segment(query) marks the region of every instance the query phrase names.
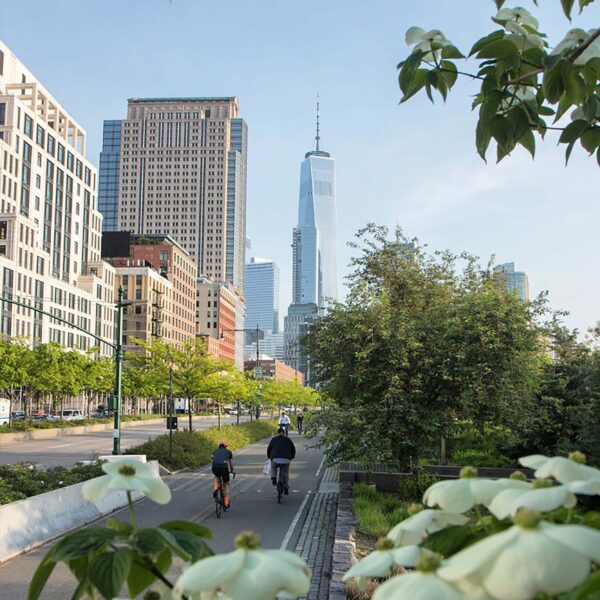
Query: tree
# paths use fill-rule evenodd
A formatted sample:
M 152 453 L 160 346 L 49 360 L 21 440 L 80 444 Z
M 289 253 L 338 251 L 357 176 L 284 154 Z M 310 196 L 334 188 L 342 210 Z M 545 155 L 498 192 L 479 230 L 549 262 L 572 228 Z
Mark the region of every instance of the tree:
M 323 440 L 331 459 L 398 463 L 405 468 L 414 465 L 420 457 L 433 451 L 441 437 L 448 434 L 456 418 L 469 418 L 481 429 L 486 423 L 503 424 L 517 419 L 522 405 L 533 400 L 541 351 L 540 336 L 532 321 L 544 307 L 523 302 L 494 277 L 490 267 L 480 270 L 474 258 L 465 254 L 458 257 L 444 251 L 427 255 L 416 240 L 408 240 L 398 228 L 390 241 L 387 228 L 371 226 L 358 233 L 360 254 L 354 261 L 346 303 L 336 305 L 310 328 L 308 344 L 316 379 L 323 393 L 332 400 L 317 419 L 325 429 Z M 460 271 L 459 260 L 467 264 Z
M 217 402 L 218 429 L 221 429 L 221 408 L 223 404 L 229 404 L 247 396 L 248 391 L 247 381 L 242 373 L 236 370 L 232 364 L 227 362 L 225 368 L 217 372 L 211 373 L 205 377 L 203 385 L 203 391 L 206 396 L 210 397 Z
M 114 363 L 112 359 L 108 357 L 93 358 L 92 351 L 85 356 L 82 368 L 83 376 L 82 383 L 86 398 L 86 409 L 88 419 L 91 413 L 91 404 L 94 398 L 97 400 L 99 395 L 108 394 L 114 389 Z
M 467 56 L 480 61 L 478 70 L 472 73 L 459 70 L 455 61 L 466 58 L 439 30 L 425 31 L 418 27 L 411 27 L 406 33 L 406 43 L 414 48 L 408 58 L 399 63 L 399 85 L 403 94 L 401 104 L 424 89 L 432 103 L 434 89 L 445 99 L 459 76 L 467 77 L 480 86 L 471 107 L 480 109 L 476 131 L 476 150 L 484 160 L 491 140 L 496 141 L 498 162 L 511 153 L 518 144 L 535 156 L 535 134 L 543 139 L 549 129 L 561 130 L 559 143 L 566 145 L 567 162 L 577 141 L 591 156 L 594 152 L 600 165 L 600 27 L 586 31 L 582 29 L 570 29 L 559 43 L 550 45 L 546 35 L 540 32 L 538 20 L 524 8 L 502 8 L 506 0 L 494 0 L 498 11 L 492 20 L 501 27 L 474 42 Z M 560 0 L 564 13 L 570 19 L 575 0 Z M 556 125 L 567 112 L 572 109 L 571 122 L 563 126 Z M 580 11 L 591 4 L 594 0 L 579 0 Z M 545 120 L 553 116 L 553 125 L 548 125 Z
M 28 380 L 28 373 L 31 357 L 31 352 L 24 342 L 18 339 L 11 342 L 0 340 L 0 389 L 9 399 L 10 408 L 9 413 L 9 424 L 12 424 L 12 418 L 13 406 L 17 389 L 21 391 Z

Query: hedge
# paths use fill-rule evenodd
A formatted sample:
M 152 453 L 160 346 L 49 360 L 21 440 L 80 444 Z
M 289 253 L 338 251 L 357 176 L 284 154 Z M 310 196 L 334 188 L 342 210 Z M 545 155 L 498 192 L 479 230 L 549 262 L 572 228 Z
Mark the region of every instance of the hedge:
M 276 433 L 278 426 L 276 420 L 262 420 L 258 421 L 246 422 L 239 425 L 224 425 L 220 430 L 215 427 L 199 431 L 187 431 L 173 432 L 172 456 L 169 460 L 169 433 L 136 446 L 124 450 L 126 454 L 145 454 L 148 460 L 156 460 L 165 467 L 174 470 L 185 468 L 194 468 L 208 464 L 211 460 L 212 451 L 217 447 L 219 440 L 226 439 L 231 450 L 236 450 L 256 441 L 272 436 Z

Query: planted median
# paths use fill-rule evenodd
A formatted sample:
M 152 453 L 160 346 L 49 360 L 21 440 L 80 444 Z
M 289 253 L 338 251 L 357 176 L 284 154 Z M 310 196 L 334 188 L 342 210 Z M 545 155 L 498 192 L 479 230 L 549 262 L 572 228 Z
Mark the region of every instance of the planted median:
M 165 467 L 173 470 L 198 467 L 209 463 L 211 459 L 211 453 L 217 446 L 219 440 L 226 439 L 231 450 L 236 450 L 252 443 L 271 436 L 275 434 L 278 426 L 275 420 L 258 421 L 248 422 L 238 425 L 230 425 L 222 426 L 220 430 L 216 427 L 200 431 L 185 431 L 173 433 L 171 457 L 169 451 L 169 435 L 166 434 L 137 446 L 129 448 L 124 452 L 128 454 L 145 454 L 148 460 L 156 460 Z

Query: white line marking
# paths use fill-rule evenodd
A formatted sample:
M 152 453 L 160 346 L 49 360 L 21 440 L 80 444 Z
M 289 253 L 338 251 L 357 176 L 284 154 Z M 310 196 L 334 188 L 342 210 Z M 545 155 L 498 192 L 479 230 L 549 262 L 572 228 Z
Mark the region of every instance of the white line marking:
M 47 447 L 47 449 L 53 449 L 67 447 L 73 445 L 72 443 L 68 443 L 66 444 L 55 445 L 53 446 Z
M 315 477 L 319 477 L 321 471 L 324 465 L 325 461 L 325 456 L 324 456 L 315 475 Z
M 312 491 L 309 490 L 303 500 L 293 520 L 288 529 L 280 547 L 280 550 L 285 550 L 290 540 L 294 530 L 297 524 Z

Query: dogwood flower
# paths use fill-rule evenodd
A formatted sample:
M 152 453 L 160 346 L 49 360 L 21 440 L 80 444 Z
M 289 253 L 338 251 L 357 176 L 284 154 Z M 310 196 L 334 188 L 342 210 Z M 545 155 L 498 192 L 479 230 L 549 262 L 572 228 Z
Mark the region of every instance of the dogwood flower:
M 520 25 L 524 25 L 536 30 L 538 29 L 539 23 L 537 20 L 529 11 L 522 7 L 517 7 L 513 8 L 506 8 L 500 9 L 494 18 L 494 20 L 501 23 L 506 26 L 509 23 Z
M 155 477 L 149 464 L 143 463 L 136 459 L 124 458 L 124 459 L 112 462 L 106 462 L 102 464 L 102 468 L 106 475 L 86 481 L 82 487 L 82 496 L 92 502 L 97 502 L 110 492 L 115 490 L 126 491 L 140 491 L 146 496 L 158 504 L 167 504 L 171 499 L 171 490 L 159 477 Z
M 173 590 L 173 598 L 179 600 L 184 596 L 190 596 L 195 599 L 203 600 L 216 597 L 222 600 L 271 600 L 276 597 L 295 598 L 306 593 L 310 587 L 311 572 L 305 561 L 292 552 L 280 550 L 261 550 L 259 537 L 251 532 L 243 532 L 235 540 L 236 550 L 231 553 L 209 557 L 201 560 L 188 567 L 178 579 Z
M 489 505 L 498 491 L 496 483 L 491 480 L 477 478 L 477 470 L 471 467 L 464 467 L 461 471 L 461 479 L 438 482 L 429 487 L 424 494 L 423 501 L 427 506 L 438 506 L 445 511 L 453 513 L 464 513 L 477 504 Z
M 451 45 L 451 43 L 440 30 L 435 30 L 426 31 L 418 26 L 413 26 L 406 31 L 405 37 L 407 45 L 411 46 L 414 45 L 412 52 L 421 51 L 428 53 L 422 59 L 428 61 L 433 60 L 434 54 L 438 51 L 437 47 L 432 49 L 432 44 L 441 47 Z
M 469 594 L 465 595 L 465 591 L 437 576 L 436 570 L 440 563 L 438 558 L 434 555 L 425 555 L 417 564 L 417 570 L 412 573 L 398 575 L 393 577 L 378 587 L 373 596 L 373 600 L 438 600 L 442 598 L 446 600 L 462 600 L 466 597 L 474 597 Z
M 526 488 L 507 488 L 497 494 L 488 507 L 491 513 L 498 519 L 502 519 L 515 516 L 520 508 L 527 508 L 542 512 L 554 510 L 562 506 L 566 508 L 570 508 L 574 507 L 577 501 L 576 497 L 566 485 L 552 486 L 528 489 Z
M 469 519 L 463 515 L 432 509 L 425 509 L 409 517 L 392 528 L 388 533 L 386 537 L 393 542 L 395 547 L 418 545 L 427 538 L 428 534 L 434 533 L 442 530 L 451 525 L 463 525 L 467 523 Z
M 518 459 L 523 466 L 535 469 L 535 477 L 541 479 L 552 477 L 561 483 L 568 483 L 576 481 L 583 481 L 600 479 L 600 470 L 583 464 L 585 461 L 585 457 L 581 452 L 570 453 L 569 458 L 561 457 L 548 457 L 544 455 L 531 455 Z
M 503 38 L 511 41 L 522 51 L 529 49 L 527 48 L 537 47 L 542 49 L 545 47 L 545 43 L 542 37 L 538 34 L 532 32 L 524 27 L 519 23 L 515 21 L 507 21 L 505 27 L 510 33 Z
M 514 519 L 515 525 L 505 531 L 493 535 L 468 547 L 449 558 L 437 572 L 440 577 L 451 582 L 469 581 L 484 588 L 492 597 L 501 600 L 527 600 L 539 593 L 554 595 L 571 590 L 583 582 L 589 575 L 592 561 L 600 563 L 600 531 L 578 525 L 557 525 L 542 521 L 538 512 L 522 508 Z
M 584 29 L 576 28 L 568 31 L 562 41 L 552 50 L 551 55 L 559 54 L 567 50 L 574 50 L 592 36 L 597 30 L 592 29 L 586 32 Z M 582 54 L 575 59 L 574 64 L 579 65 L 583 65 L 593 58 L 600 58 L 600 39 L 596 38 Z

